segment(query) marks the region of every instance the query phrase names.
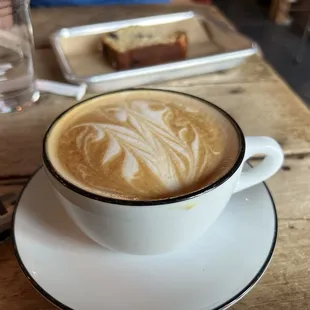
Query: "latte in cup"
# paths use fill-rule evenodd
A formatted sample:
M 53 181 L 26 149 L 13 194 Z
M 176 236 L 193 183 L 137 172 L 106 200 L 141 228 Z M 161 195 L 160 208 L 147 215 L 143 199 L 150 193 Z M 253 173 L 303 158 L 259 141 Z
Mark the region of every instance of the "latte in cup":
M 224 113 L 212 105 L 193 97 L 170 91 L 146 90 L 127 90 L 96 97 L 81 103 L 68 110 L 54 123 L 46 139 L 47 156 L 52 166 L 63 179 L 81 189 L 100 196 L 117 199 L 149 201 L 175 197 L 191 193 L 213 184 L 227 174 L 237 161 L 240 150 L 240 138 L 234 125 Z

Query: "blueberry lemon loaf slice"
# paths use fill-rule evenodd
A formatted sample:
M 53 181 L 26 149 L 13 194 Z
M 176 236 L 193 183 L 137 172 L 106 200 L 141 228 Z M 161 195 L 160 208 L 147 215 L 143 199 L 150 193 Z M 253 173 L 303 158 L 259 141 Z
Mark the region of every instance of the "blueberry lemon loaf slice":
M 117 31 L 105 34 L 102 37 L 103 52 L 107 60 L 114 69 L 121 70 L 154 65 L 181 60 L 182 60 L 186 57 L 187 45 L 187 37 L 185 32 L 178 31 L 171 34 L 161 34 L 156 30 L 156 26 L 152 27 L 133 26 L 131 27 L 123 28 Z

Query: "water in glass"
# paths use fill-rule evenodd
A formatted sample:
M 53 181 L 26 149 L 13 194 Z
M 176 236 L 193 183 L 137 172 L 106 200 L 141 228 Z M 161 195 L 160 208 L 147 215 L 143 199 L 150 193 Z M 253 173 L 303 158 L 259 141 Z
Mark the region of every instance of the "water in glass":
M 36 89 L 35 84 L 35 77 L 33 60 L 34 50 L 32 28 L 29 11 L 29 0 L 0 0 L 0 113 L 19 112 L 32 105 L 39 99 L 39 93 Z

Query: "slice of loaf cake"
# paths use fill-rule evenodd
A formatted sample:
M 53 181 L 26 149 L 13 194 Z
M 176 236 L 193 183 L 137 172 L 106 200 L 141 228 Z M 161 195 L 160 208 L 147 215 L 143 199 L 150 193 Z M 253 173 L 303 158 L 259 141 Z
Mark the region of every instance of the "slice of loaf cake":
M 170 34 L 164 34 L 158 33 L 155 26 L 149 27 L 133 26 L 131 27 L 123 28 L 117 31 L 105 34 L 102 37 L 103 52 L 106 58 L 112 67 L 117 70 L 121 70 L 153 65 L 182 60 L 186 57 L 187 45 L 187 38 L 186 33 L 181 31 Z

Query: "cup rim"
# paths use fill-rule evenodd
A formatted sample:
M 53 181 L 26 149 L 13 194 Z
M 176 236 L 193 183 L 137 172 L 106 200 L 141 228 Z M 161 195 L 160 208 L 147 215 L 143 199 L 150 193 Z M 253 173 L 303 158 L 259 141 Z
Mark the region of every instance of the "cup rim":
M 66 188 L 78 194 L 93 200 L 119 205 L 134 206 L 150 206 L 168 204 L 185 201 L 197 197 L 218 187 L 227 181 L 239 168 L 243 161 L 245 153 L 245 137 L 238 123 L 226 112 L 214 104 L 206 100 L 193 95 L 171 90 L 148 88 L 130 88 L 126 89 L 109 92 L 91 97 L 75 104 L 57 116 L 50 125 L 45 134 L 43 140 L 43 154 L 42 156 L 44 165 L 51 175 Z M 237 133 L 239 140 L 239 154 L 234 164 L 226 174 L 216 181 L 197 190 L 182 195 L 169 198 L 144 200 L 130 200 L 108 197 L 99 195 L 81 188 L 67 180 L 58 173 L 54 167 L 47 154 L 47 140 L 50 133 L 56 123 L 66 114 L 78 106 L 88 102 L 88 101 L 104 96 L 129 91 L 142 91 L 165 92 L 185 96 L 201 102 L 207 104 L 221 113 L 224 117 L 230 121 Z

